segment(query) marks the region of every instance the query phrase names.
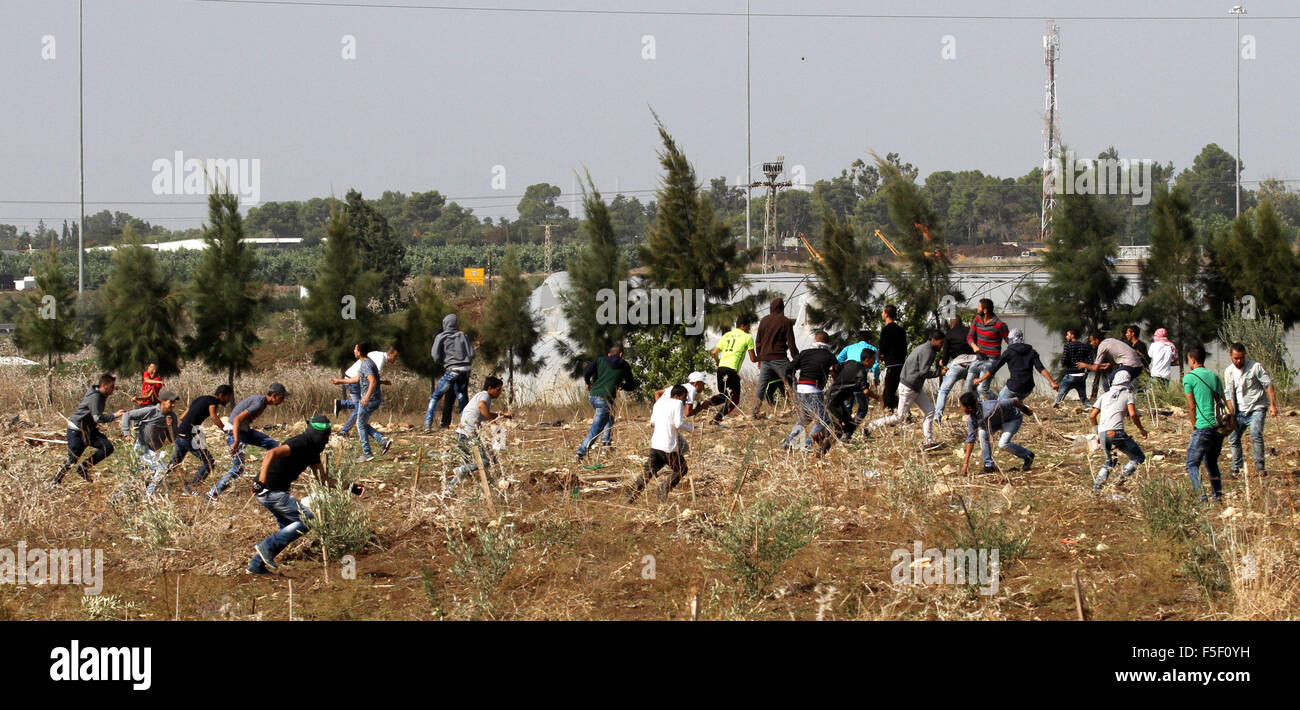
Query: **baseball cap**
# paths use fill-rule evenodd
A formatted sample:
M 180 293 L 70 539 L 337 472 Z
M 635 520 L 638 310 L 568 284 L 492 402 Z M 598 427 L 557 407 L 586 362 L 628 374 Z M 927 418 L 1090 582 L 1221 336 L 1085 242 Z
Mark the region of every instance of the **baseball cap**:
M 283 384 L 274 381 L 268 388 L 268 393 L 275 394 L 279 394 L 287 397 L 289 394 Z
M 164 389 L 159 392 L 158 396 L 158 400 L 161 401 L 165 400 L 170 401 L 175 401 L 179 399 L 178 395 L 168 389 Z
M 694 371 L 688 377 L 688 383 L 706 382 L 708 378 L 707 374 L 701 371 Z

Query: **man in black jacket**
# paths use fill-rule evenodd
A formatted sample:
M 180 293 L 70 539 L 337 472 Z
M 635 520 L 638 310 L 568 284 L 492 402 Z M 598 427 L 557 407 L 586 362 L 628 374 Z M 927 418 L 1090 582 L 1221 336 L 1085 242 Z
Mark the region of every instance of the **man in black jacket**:
M 1049 383 L 1053 390 L 1059 389 L 1059 385 L 1054 381 L 1049 372 L 1044 366 L 1039 355 L 1035 349 L 1024 341 L 1023 329 L 1015 328 L 1010 331 L 1008 338 L 1009 346 L 995 362 L 992 368 L 975 380 L 976 386 L 991 378 L 1005 363 L 1010 371 L 1008 381 L 998 395 L 998 400 L 1013 399 L 1025 400 L 1034 389 L 1034 371 L 1040 372 Z
M 67 419 L 69 425 L 67 431 L 68 459 L 51 480 L 51 484 L 58 484 L 72 466 L 77 465 L 77 470 L 77 474 L 87 481 L 91 481 L 90 469 L 113 453 L 114 448 L 108 438 L 99 429 L 98 424 L 111 422 L 124 414 L 125 410 L 120 409 L 111 415 L 103 410 L 108 397 L 114 393 L 116 378 L 110 374 L 103 374 L 100 379 L 98 385 L 89 389 L 72 417 Z M 78 465 L 77 464 L 86 448 L 94 448 L 95 452 L 90 459 Z
M 898 396 L 897 392 L 902 368 L 907 355 L 907 336 L 902 326 L 897 323 L 897 306 L 891 304 L 885 306 L 882 311 L 883 324 L 879 344 L 879 358 L 885 373 L 883 393 L 883 404 L 888 409 L 895 409 L 898 404 Z
M 874 350 L 863 349 L 860 354 L 861 360 L 847 360 L 838 364 L 834 373 L 834 382 L 826 391 L 826 404 L 835 437 L 848 441 L 858 426 L 858 421 L 854 414 L 854 404 L 859 398 L 881 400 L 880 396 L 871 391 L 871 382 L 869 373 L 876 360 L 876 354 Z M 859 416 L 865 417 L 868 410 L 864 407 L 859 410 Z M 828 437 L 822 451 L 828 449 L 832 440 Z
M 824 331 L 816 331 L 813 346 L 800 352 L 790 364 L 786 372 L 795 389 L 798 406 L 798 419 L 781 448 L 788 450 L 792 448 L 801 432 L 808 432 L 803 448 L 810 451 L 814 443 L 820 444 L 825 437 L 828 421 L 824 399 L 823 389 L 829 376 L 837 364 L 835 356 L 829 347 L 829 335 Z

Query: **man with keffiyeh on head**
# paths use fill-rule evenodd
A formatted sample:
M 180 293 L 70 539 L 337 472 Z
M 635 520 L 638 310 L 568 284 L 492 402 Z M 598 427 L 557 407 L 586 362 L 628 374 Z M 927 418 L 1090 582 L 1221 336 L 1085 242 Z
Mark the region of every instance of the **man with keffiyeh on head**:
M 1178 351 L 1176 345 L 1169 339 L 1167 329 L 1159 328 L 1153 333 L 1153 341 L 1148 348 L 1149 364 L 1151 377 L 1167 385 L 1169 383 L 1172 367 L 1178 360 Z
M 1060 388 L 1043 364 L 1039 355 L 1033 347 L 1024 342 L 1024 334 L 1021 328 L 1010 329 L 1008 337 L 1009 346 L 986 372 L 974 380 L 973 384 L 977 386 L 989 379 L 1006 363 L 1009 370 L 1009 379 L 996 399 L 1026 399 L 1034 388 L 1033 372 L 1038 371 L 1046 378 L 1054 391 Z
M 1093 491 L 1099 491 L 1104 486 L 1111 469 L 1119 463 L 1115 451 L 1124 452 L 1130 459 L 1116 484 L 1116 488 L 1122 488 L 1127 479 L 1145 460 L 1145 455 L 1137 441 L 1126 433 L 1123 426 L 1125 416 L 1129 416 L 1144 439 L 1147 434 L 1136 408 L 1136 401 L 1131 390 L 1131 376 L 1129 372 L 1122 370 L 1115 373 L 1109 391 L 1099 396 L 1089 412 L 1090 421 L 1094 426 L 1105 456 L 1105 460 L 1094 481 Z

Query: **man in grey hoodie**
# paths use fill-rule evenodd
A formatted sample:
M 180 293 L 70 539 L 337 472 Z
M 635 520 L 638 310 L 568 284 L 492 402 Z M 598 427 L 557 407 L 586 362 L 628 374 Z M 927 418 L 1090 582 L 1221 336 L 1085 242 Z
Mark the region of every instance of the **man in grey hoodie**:
M 433 415 L 438 399 L 446 394 L 450 396 L 453 390 L 457 401 L 457 409 L 462 411 L 468 403 L 468 392 L 469 376 L 475 352 L 473 345 L 465 334 L 458 329 L 458 317 L 455 313 L 444 316 L 443 329 L 435 338 L 431 350 L 431 356 L 434 361 L 443 364 L 445 371 L 435 387 L 427 407 L 423 430 L 431 431 Z M 449 426 L 449 417 L 443 421 L 443 428 Z
M 58 484 L 70 468 L 78 463 L 86 448 L 93 448 L 97 451 L 89 460 L 77 466 L 77 474 L 87 481 L 91 482 L 90 469 L 113 453 L 114 448 L 110 441 L 98 428 L 98 424 L 110 422 L 122 415 L 125 410 L 119 410 L 111 415 L 103 410 L 106 399 L 114 393 L 116 378 L 112 374 L 103 374 L 98 385 L 89 389 L 74 414 L 67 420 L 69 424 L 67 431 L 68 459 L 51 480 L 51 484 Z
M 868 427 L 872 432 L 887 425 L 904 422 L 912 405 L 919 406 L 924 416 L 923 425 L 924 445 L 926 449 L 938 446 L 933 434 L 934 409 L 930 399 L 923 389 L 924 384 L 927 379 L 938 377 L 946 372 L 946 368 L 939 370 L 933 369 L 933 364 L 945 340 L 944 334 L 938 330 L 930 332 L 928 341 L 914 348 L 901 366 L 898 390 L 898 403 L 896 413 L 873 421 Z
M 176 440 L 176 430 L 178 418 L 174 408 L 179 397 L 170 390 L 165 389 L 157 394 L 158 403 L 135 409 L 125 413 L 121 418 L 121 429 L 124 437 L 129 437 L 131 424 L 138 423 L 134 448 L 140 459 L 141 467 L 147 469 L 149 473 L 146 495 L 152 496 L 158 483 L 162 480 L 168 468 L 167 460 L 162 456 L 162 448 Z

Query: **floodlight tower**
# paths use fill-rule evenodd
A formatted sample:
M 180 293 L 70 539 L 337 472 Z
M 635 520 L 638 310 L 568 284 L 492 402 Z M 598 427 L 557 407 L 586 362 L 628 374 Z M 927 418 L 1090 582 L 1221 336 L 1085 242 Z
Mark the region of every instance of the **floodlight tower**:
M 776 201 L 778 189 L 782 187 L 791 187 L 792 183 L 788 181 L 778 182 L 777 178 L 784 172 L 784 156 L 778 156 L 776 161 L 762 163 L 762 170 L 767 178 L 766 182 L 753 182 L 750 187 L 767 187 L 768 191 L 765 207 L 764 237 L 762 251 L 762 267 L 763 273 L 769 273 L 769 252 L 775 246 L 776 214 Z
M 1052 237 L 1052 217 L 1056 205 L 1053 175 L 1054 158 L 1059 156 L 1063 162 L 1060 146 L 1056 84 L 1056 65 L 1060 58 L 1060 48 L 1059 29 L 1052 20 L 1046 22 L 1046 33 L 1043 37 L 1046 71 L 1044 144 L 1044 154 L 1041 215 L 1040 220 L 1040 241 L 1045 242 Z M 1057 173 L 1054 180 L 1060 180 L 1063 176 Z

